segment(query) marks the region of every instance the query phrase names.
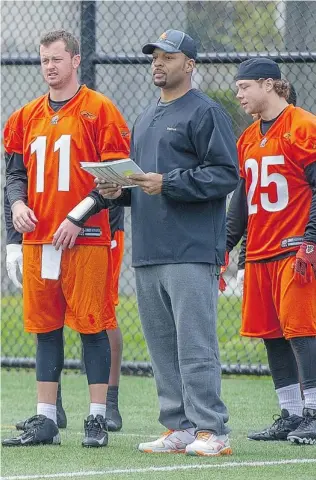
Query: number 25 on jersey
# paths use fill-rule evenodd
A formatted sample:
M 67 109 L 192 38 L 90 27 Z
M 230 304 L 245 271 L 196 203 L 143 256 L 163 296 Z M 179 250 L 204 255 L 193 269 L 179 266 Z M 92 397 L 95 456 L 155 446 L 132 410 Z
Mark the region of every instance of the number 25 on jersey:
M 285 161 L 283 154 L 276 156 L 262 156 L 261 166 L 256 159 L 252 158 L 246 160 L 245 165 L 246 176 L 248 169 L 250 169 L 252 178 L 250 186 L 247 194 L 248 210 L 249 215 L 257 213 L 258 209 L 258 204 L 253 202 L 253 199 L 256 188 L 259 188 L 260 195 L 259 196 L 259 200 L 262 208 L 269 212 L 275 212 L 283 210 L 288 205 L 289 197 L 288 183 L 285 177 L 278 173 L 269 173 L 269 167 L 276 165 L 284 165 Z M 269 198 L 269 194 L 261 192 L 262 188 L 269 187 L 271 183 L 275 184 L 276 190 L 276 200 L 272 202 Z

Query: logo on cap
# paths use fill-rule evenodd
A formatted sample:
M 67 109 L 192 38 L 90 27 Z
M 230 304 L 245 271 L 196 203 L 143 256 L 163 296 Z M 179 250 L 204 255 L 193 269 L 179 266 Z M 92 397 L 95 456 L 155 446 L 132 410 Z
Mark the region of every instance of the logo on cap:
M 167 36 L 167 33 L 165 32 L 163 32 L 159 38 L 159 40 L 166 40 Z

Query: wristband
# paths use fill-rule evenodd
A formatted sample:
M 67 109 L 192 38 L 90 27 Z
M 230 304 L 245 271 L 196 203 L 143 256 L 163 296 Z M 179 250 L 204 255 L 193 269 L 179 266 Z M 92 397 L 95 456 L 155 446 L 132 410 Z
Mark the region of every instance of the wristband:
M 69 220 L 77 226 L 79 227 L 83 227 L 85 222 L 87 221 L 94 212 L 93 211 L 96 204 L 96 202 L 92 197 L 88 196 L 77 205 L 68 213 L 67 218 Z

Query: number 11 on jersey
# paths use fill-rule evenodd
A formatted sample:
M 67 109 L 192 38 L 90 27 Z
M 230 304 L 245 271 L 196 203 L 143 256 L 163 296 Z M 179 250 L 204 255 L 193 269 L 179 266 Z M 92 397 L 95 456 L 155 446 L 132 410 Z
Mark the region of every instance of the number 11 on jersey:
M 69 191 L 70 187 L 70 153 L 71 135 L 63 135 L 54 143 L 54 153 L 59 151 L 58 174 L 58 185 L 57 187 L 58 191 Z M 47 136 L 40 136 L 30 145 L 31 149 L 31 154 L 36 154 L 36 165 L 37 169 L 36 178 L 36 193 L 44 192 L 45 187 L 44 182 L 47 140 Z

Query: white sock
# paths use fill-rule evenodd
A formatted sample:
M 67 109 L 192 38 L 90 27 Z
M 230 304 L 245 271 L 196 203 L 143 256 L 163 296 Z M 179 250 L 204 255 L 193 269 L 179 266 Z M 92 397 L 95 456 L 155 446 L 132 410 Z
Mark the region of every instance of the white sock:
M 92 403 L 90 403 L 90 412 L 89 414 L 94 416 L 95 417 L 97 416 L 95 415 L 100 415 L 105 418 L 106 416 L 106 404 Z
M 44 403 L 38 403 L 37 406 L 37 415 L 44 415 L 48 418 L 52 420 L 57 424 L 56 407 L 56 405 Z
M 275 390 L 278 396 L 279 401 L 280 409 L 286 409 L 290 415 L 296 414 L 294 415 L 302 416 L 302 413 L 304 404 L 301 395 L 300 384 L 295 384 L 287 386 Z
M 305 408 L 307 408 L 316 409 L 316 388 L 309 388 L 311 389 L 303 390 L 303 391 L 305 399 Z

